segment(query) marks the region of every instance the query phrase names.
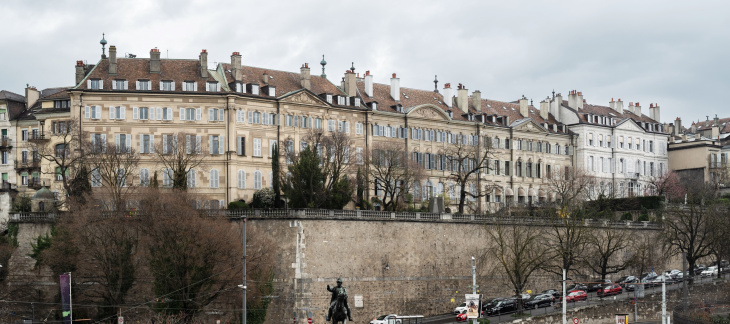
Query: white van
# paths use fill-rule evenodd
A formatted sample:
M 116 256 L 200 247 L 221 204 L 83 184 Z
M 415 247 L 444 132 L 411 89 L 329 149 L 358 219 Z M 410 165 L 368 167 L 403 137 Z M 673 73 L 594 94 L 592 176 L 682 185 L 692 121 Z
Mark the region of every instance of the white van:
M 388 315 L 382 315 L 378 317 L 373 319 L 369 324 L 423 324 L 424 315 L 402 315 L 390 314 Z

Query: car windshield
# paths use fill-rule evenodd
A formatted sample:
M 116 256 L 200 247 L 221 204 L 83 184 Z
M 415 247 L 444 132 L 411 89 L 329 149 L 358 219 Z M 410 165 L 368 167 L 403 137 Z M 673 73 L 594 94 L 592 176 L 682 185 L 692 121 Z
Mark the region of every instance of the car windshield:
M 383 320 L 389 315 L 382 315 L 378 317 L 377 320 Z
M 579 294 L 579 292 L 575 291 L 577 292 L 573 292 L 568 295 L 570 296 L 574 296 Z
M 465 307 L 466 305 L 466 303 L 462 303 L 459 307 Z

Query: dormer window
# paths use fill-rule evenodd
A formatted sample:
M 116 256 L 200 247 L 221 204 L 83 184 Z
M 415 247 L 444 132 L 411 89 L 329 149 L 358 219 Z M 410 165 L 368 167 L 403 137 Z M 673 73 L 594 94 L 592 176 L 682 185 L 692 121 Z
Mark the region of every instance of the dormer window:
M 331 104 L 333 103 L 333 99 L 331 94 L 326 94 L 326 101 Z
M 163 91 L 175 91 L 175 85 L 173 81 L 169 80 L 162 80 L 164 81 L 160 81 L 160 90 Z
M 136 90 L 143 91 L 147 91 L 151 90 L 151 81 L 149 80 L 140 80 L 136 81 Z
M 351 97 L 352 99 L 352 106 L 359 107 L 360 105 L 360 98 L 356 97 Z
M 70 106 L 70 100 L 58 100 L 54 101 L 54 108 L 69 108 Z
M 184 81 L 183 84 L 183 91 L 197 91 L 197 82 L 193 81 Z
M 259 84 L 251 83 L 252 84 L 248 84 L 247 87 L 248 92 L 254 95 L 259 95 Z
M 337 96 L 337 104 L 340 105 L 346 105 L 345 101 L 345 97 L 341 96 Z
M 220 83 L 216 82 L 207 82 L 206 85 L 206 91 L 211 92 L 219 92 L 220 90 Z
M 378 103 L 374 101 L 370 103 L 372 111 L 373 110 L 377 110 L 377 107 Z
M 275 87 L 273 86 L 268 86 L 268 96 L 274 97 L 276 96 Z
M 87 88 L 93 90 L 99 90 L 103 89 L 103 80 L 99 79 L 91 79 L 87 81 Z
M 396 105 L 395 106 L 395 110 L 399 113 L 403 113 L 403 109 L 402 105 L 398 104 Z
M 246 93 L 246 89 L 244 85 L 242 83 L 238 82 L 236 84 L 236 92 L 242 93 Z
M 128 90 L 128 84 L 127 80 L 124 80 L 116 79 L 112 81 L 112 89 L 115 90 Z

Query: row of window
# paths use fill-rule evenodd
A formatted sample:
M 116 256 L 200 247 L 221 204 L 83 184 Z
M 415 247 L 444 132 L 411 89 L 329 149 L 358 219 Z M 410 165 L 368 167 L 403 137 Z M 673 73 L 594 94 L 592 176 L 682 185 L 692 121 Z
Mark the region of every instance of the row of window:
M 619 159 L 617 164 L 615 166 L 612 158 L 587 156 L 586 165 L 586 169 L 592 172 L 609 173 L 616 173 L 616 167 L 618 167 L 618 173 L 630 175 L 657 176 L 663 175 L 665 171 L 664 163 L 657 163 L 649 161 L 634 160 Z
M 127 181 L 129 176 L 123 168 L 116 170 L 116 179 L 112 179 L 115 183 L 106 185 L 124 186 L 128 185 Z M 215 189 L 220 188 L 220 171 L 212 168 L 209 172 L 209 188 Z M 186 178 L 186 183 L 188 188 L 196 188 L 197 184 L 197 173 L 201 172 L 191 168 L 187 173 Z M 98 169 L 94 169 L 91 173 L 90 179 L 92 187 L 103 187 L 103 177 Z M 162 170 L 162 187 L 171 187 L 173 184 L 173 171 L 168 168 Z M 150 171 L 146 167 L 139 170 L 139 186 L 150 186 Z M 257 190 L 262 189 L 262 172 L 258 170 L 253 172 L 253 189 Z M 246 174 L 244 170 L 238 170 L 238 180 L 237 187 L 240 189 L 247 189 L 246 178 Z M 60 168 L 56 168 L 56 180 L 62 180 Z M 271 186 L 273 173 L 269 172 L 269 186 Z M 26 177 L 24 185 L 28 185 L 27 179 L 27 173 L 23 173 Z M 33 177 L 38 178 L 37 171 Z M 68 169 L 66 174 L 68 177 Z
M 132 90 L 144 91 L 148 91 L 152 90 L 152 81 L 142 79 L 135 81 L 135 89 Z M 112 90 L 129 90 L 129 81 L 122 79 L 115 79 L 111 81 L 112 86 Z M 158 91 L 175 91 L 176 89 L 174 80 L 162 80 L 159 83 Z M 87 88 L 93 90 L 102 90 L 104 87 L 104 81 L 100 79 L 89 79 L 87 82 Z M 181 91 L 198 91 L 198 82 L 194 81 L 183 81 L 181 85 Z M 221 86 L 219 82 L 215 81 L 205 81 L 206 91 L 211 92 L 221 92 Z
M 658 142 L 658 147 L 655 148 L 655 142 L 651 140 L 642 139 L 635 137 L 620 135 L 617 136 L 617 147 L 614 147 L 612 141 L 613 136 L 611 135 L 588 133 L 586 139 L 586 145 L 594 147 L 615 148 L 642 151 L 652 153 L 656 152 L 662 154 L 666 154 L 666 144 L 662 141 Z

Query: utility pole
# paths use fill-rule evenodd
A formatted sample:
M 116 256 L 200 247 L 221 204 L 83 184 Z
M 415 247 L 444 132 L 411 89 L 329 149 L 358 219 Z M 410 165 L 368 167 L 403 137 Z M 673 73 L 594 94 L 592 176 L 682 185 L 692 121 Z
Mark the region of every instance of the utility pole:
M 662 324 L 669 324 L 667 323 L 666 304 L 666 277 L 663 273 L 662 276 Z
M 566 269 L 563 269 L 562 292 L 563 290 L 562 307 L 562 322 L 563 324 L 567 324 L 567 315 L 566 317 L 567 312 L 567 308 L 566 283 Z
M 246 314 L 247 316 L 246 301 L 247 292 L 246 279 L 246 217 L 241 215 L 242 219 L 242 278 L 242 324 L 247 324 Z
M 472 264 L 472 277 L 473 281 L 472 286 L 472 294 L 476 294 L 477 292 L 476 279 L 476 272 L 475 257 L 472 256 L 471 258 Z M 472 323 L 475 324 L 477 323 L 477 319 L 475 317 L 473 320 L 472 318 Z M 478 315 L 481 310 L 480 308 L 478 311 Z

